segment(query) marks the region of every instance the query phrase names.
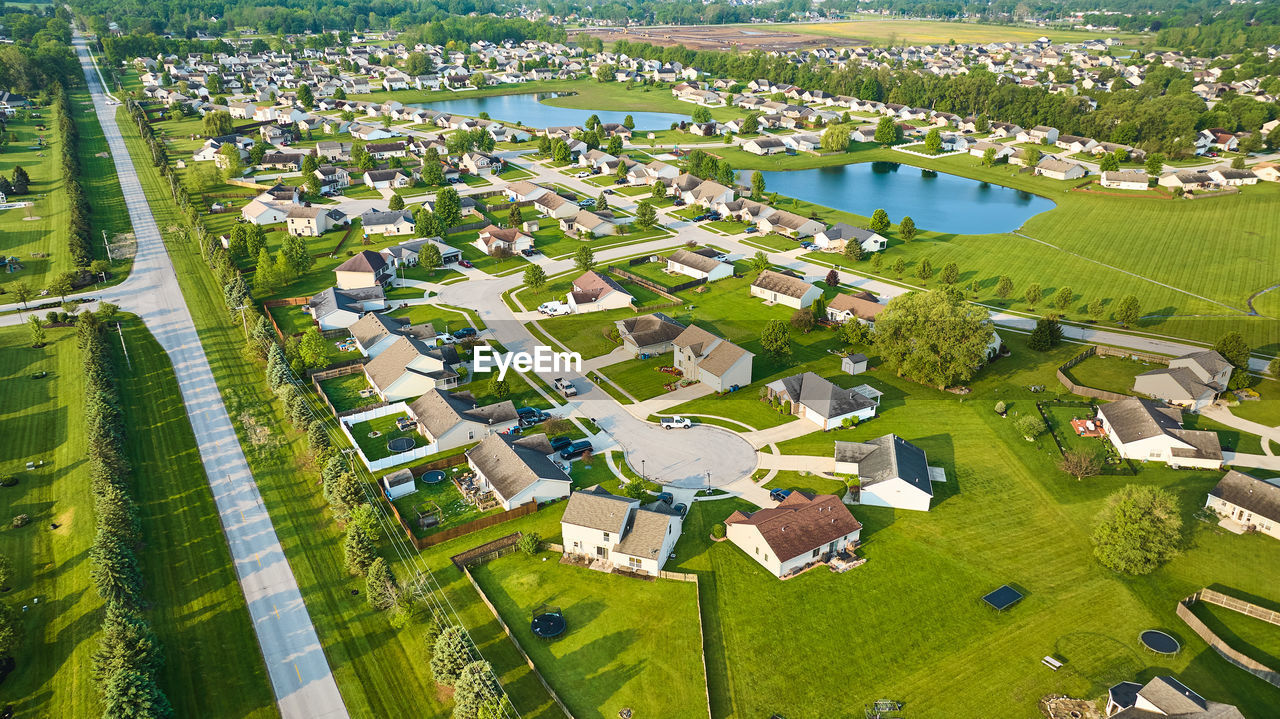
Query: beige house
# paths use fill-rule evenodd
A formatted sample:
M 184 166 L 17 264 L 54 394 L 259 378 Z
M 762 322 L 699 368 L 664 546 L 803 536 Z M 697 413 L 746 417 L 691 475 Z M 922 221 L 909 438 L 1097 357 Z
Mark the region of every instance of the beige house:
M 561 520 L 564 554 L 604 563 L 633 572 L 655 576 L 659 574 L 681 534 L 682 520 L 669 503 L 658 501 L 642 506 L 638 500 L 613 495 L 597 485 L 571 493 Z
M 705 279 L 710 282 L 733 276 L 733 265 L 715 258 L 720 254 L 713 250 L 707 249 L 696 251 L 679 249 L 667 258 L 667 271 L 682 274 L 695 279 Z
M 794 238 L 802 238 L 816 235 L 825 231 L 827 226 L 820 221 L 809 218 L 793 213 L 779 210 L 760 219 L 759 224 L 760 231 L 766 233 L 775 233 Z
M 621 343 L 635 356 L 656 356 L 673 350 L 674 340 L 686 329 L 684 325 L 661 313 L 619 319 L 615 324 L 618 330 Z
M 572 218 L 581 210 L 576 204 L 553 192 L 546 192 L 539 195 L 532 201 L 534 209 L 538 212 L 552 219 L 561 220 Z
M 1227 387 L 1234 367 L 1215 350 L 1205 350 L 1174 358 L 1168 366 L 1146 372 L 1135 377 L 1133 388 L 1135 392 L 1196 411 L 1212 403 Z
M 573 233 L 582 238 L 596 237 L 614 235 L 618 233 L 618 228 L 612 220 L 612 213 L 608 213 L 608 218 L 603 214 L 580 209 L 570 218 L 561 218 L 559 223 L 562 230 L 568 233 Z
M 868 325 L 874 325 L 875 320 L 886 306 L 878 302 L 875 296 L 864 291 L 854 295 L 839 294 L 832 298 L 827 307 L 827 319 L 833 322 L 841 324 L 851 319 L 856 319 Z
M 492 254 L 496 251 L 514 254 L 534 246 L 534 239 L 517 228 L 500 228 L 494 225 L 489 225 L 479 231 L 475 246 L 486 254 Z
M 335 284 L 337 288 L 342 290 L 364 288 L 374 286 L 385 286 L 391 279 L 392 273 L 388 264 L 379 253 L 368 250 L 363 250 L 342 263 L 335 270 Z
M 460 362 L 458 354 L 452 345 L 438 347 L 417 338 L 402 336 L 365 365 L 364 372 L 369 383 L 377 392 L 384 402 L 395 402 L 420 396 L 432 389 L 455 387 L 459 381 L 459 375 L 454 369 Z
M 1212 509 L 1220 515 L 1276 539 L 1280 539 L 1280 486 L 1250 476 L 1231 469 L 1209 493 L 1205 506 Z
M 727 538 L 774 576 L 781 578 L 795 574 L 814 564 L 823 563 L 836 554 L 853 550 L 859 542 L 861 526 L 841 500 L 833 495 L 811 496 L 795 490 L 775 507 L 763 509 L 750 513 L 735 511 L 724 521 Z
M 634 298 L 628 293 L 613 279 L 592 270 L 586 272 L 575 280 L 566 298 L 567 303 L 575 313 L 585 313 L 603 311 L 631 306 Z
M 718 392 L 731 391 L 751 383 L 753 354 L 734 344 L 694 325 L 689 325 L 672 342 L 674 352 L 673 365 L 684 377 L 704 383 Z
M 451 392 L 435 389 L 430 389 L 409 405 L 409 414 L 416 420 L 418 432 L 441 451 L 463 446 L 478 441 L 491 434 L 509 431 L 518 421 L 516 409 L 511 401 L 507 400 L 479 407 L 470 392 Z
M 1106 171 L 1101 174 L 1100 183 L 1104 188 L 1143 191 L 1149 189 L 1147 172 L 1140 170 L 1119 170 L 1117 171 Z
M 491 434 L 466 452 L 469 465 L 474 472 L 480 489 L 492 493 L 495 500 L 504 509 L 509 510 L 530 502 L 545 502 L 570 495 L 571 479 L 550 456 L 553 450 L 545 433 L 521 437 L 509 434 Z
M 784 274 L 770 270 L 763 270 L 750 287 L 750 295 L 771 302 L 799 309 L 809 306 L 823 294 L 820 289 L 798 277 Z
M 298 236 L 319 237 L 345 219 L 345 215 L 339 210 L 320 207 L 291 206 L 286 215 L 287 229 L 289 233 Z
M 1082 178 L 1088 173 L 1087 169 L 1081 164 L 1059 159 L 1051 156 L 1044 156 L 1034 169 L 1034 174 L 1058 180 L 1069 180 Z

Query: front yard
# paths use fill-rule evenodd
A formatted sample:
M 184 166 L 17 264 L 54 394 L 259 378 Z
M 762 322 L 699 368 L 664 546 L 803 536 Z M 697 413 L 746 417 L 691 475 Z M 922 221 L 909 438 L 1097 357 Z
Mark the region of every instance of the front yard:
M 666 393 L 665 384 L 680 381 L 678 376 L 658 371 L 660 367 L 671 365 L 672 357 L 669 353 L 659 357 L 646 360 L 634 359 L 605 367 L 599 372 L 623 388 L 637 400 L 643 401 Z

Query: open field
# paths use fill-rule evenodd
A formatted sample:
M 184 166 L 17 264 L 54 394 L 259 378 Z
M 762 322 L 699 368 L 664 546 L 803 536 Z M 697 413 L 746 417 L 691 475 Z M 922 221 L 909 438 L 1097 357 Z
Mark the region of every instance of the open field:
M 1129 33 L 1077 30 L 1026 25 L 1004 25 L 969 22 L 948 22 L 920 19 L 899 19 L 875 18 L 841 22 L 786 24 L 787 28 L 798 33 L 840 38 L 847 44 L 863 44 L 886 45 L 959 43 L 1032 42 L 1043 36 L 1054 42 L 1076 42 L 1113 37 L 1133 42 L 1143 36 Z
M 5 681 L 5 698 L 23 715 L 57 715 L 87 719 L 102 715 L 91 674 L 92 656 L 97 647 L 103 605 L 91 583 L 88 552 L 93 540 L 93 513 L 81 412 L 81 361 L 73 330 L 50 329 L 48 346 L 31 349 L 25 328 L 0 330 L 0 373 L 11 401 L 2 416 L 5 431 L 0 434 L 0 473 L 17 475 L 21 483 L 0 493 L 6 517 L 27 512 L 33 521 L 25 528 L 0 533 L 0 553 L 14 561 L 15 581 L 4 601 L 12 607 L 30 606 L 23 616 L 26 638 L 16 671 Z M 128 432 L 128 459 L 134 470 L 134 488 L 146 543 L 140 554 L 151 623 L 162 644 L 166 662 L 159 681 L 179 715 L 209 715 L 265 718 L 278 716 L 265 671 L 168 358 L 140 324 L 130 320 L 125 333 L 131 364 L 120 363 L 118 376 Z M 46 463 L 35 471 L 25 471 L 22 464 L 30 460 Z M 36 370 L 50 373 L 42 380 L 28 378 Z
M 1273 668 L 1280 667 L 1280 626 L 1275 625 L 1207 602 L 1196 602 L 1191 608 L 1193 613 L 1230 646 L 1242 652 L 1251 658 Z M 1263 602 L 1264 606 L 1269 604 L 1274 608 L 1275 602 Z M 1257 604 L 1258 598 L 1254 597 L 1249 600 Z
M 471 567 L 473 576 L 552 687 L 568 705 L 574 717 L 597 719 L 616 717 L 622 708 L 631 708 L 637 716 L 694 717 L 706 714 L 696 589 L 693 583 L 660 579 L 652 581 L 602 573 L 578 566 L 560 564 L 556 554 L 528 557 L 519 553 Z M 564 613 L 569 631 L 554 641 L 539 640 L 530 632 L 531 611 L 544 604 L 559 606 Z

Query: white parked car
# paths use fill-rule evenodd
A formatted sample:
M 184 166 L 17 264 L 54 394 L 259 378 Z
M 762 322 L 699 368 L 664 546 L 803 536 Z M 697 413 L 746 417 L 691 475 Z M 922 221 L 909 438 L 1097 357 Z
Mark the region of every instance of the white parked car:
M 445 333 L 440 333 L 435 336 L 434 339 L 437 343 L 444 344 L 453 344 L 457 341 L 451 334 Z
M 569 315 L 573 311 L 567 304 L 557 301 L 552 301 L 539 306 L 538 311 L 549 316 Z
M 590 173 L 583 171 L 585 172 L 580 172 L 574 175 L 575 178 L 580 179 L 586 178 L 590 177 Z
M 674 429 L 683 429 L 692 427 L 692 421 L 688 418 L 678 416 L 674 416 L 661 419 L 661 426 L 665 429 L 669 430 Z

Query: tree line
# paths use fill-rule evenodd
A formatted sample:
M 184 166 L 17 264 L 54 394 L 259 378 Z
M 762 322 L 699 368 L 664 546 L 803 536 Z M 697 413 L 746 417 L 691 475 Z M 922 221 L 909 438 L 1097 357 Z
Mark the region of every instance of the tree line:
M 86 269 L 93 260 L 91 229 L 89 218 L 91 208 L 81 183 L 81 168 L 78 152 L 79 134 L 72 116 L 68 97 L 64 87 L 60 82 L 53 86 L 52 111 L 56 118 L 55 127 L 59 146 L 63 185 L 67 198 L 69 212 L 68 251 L 75 268 Z

